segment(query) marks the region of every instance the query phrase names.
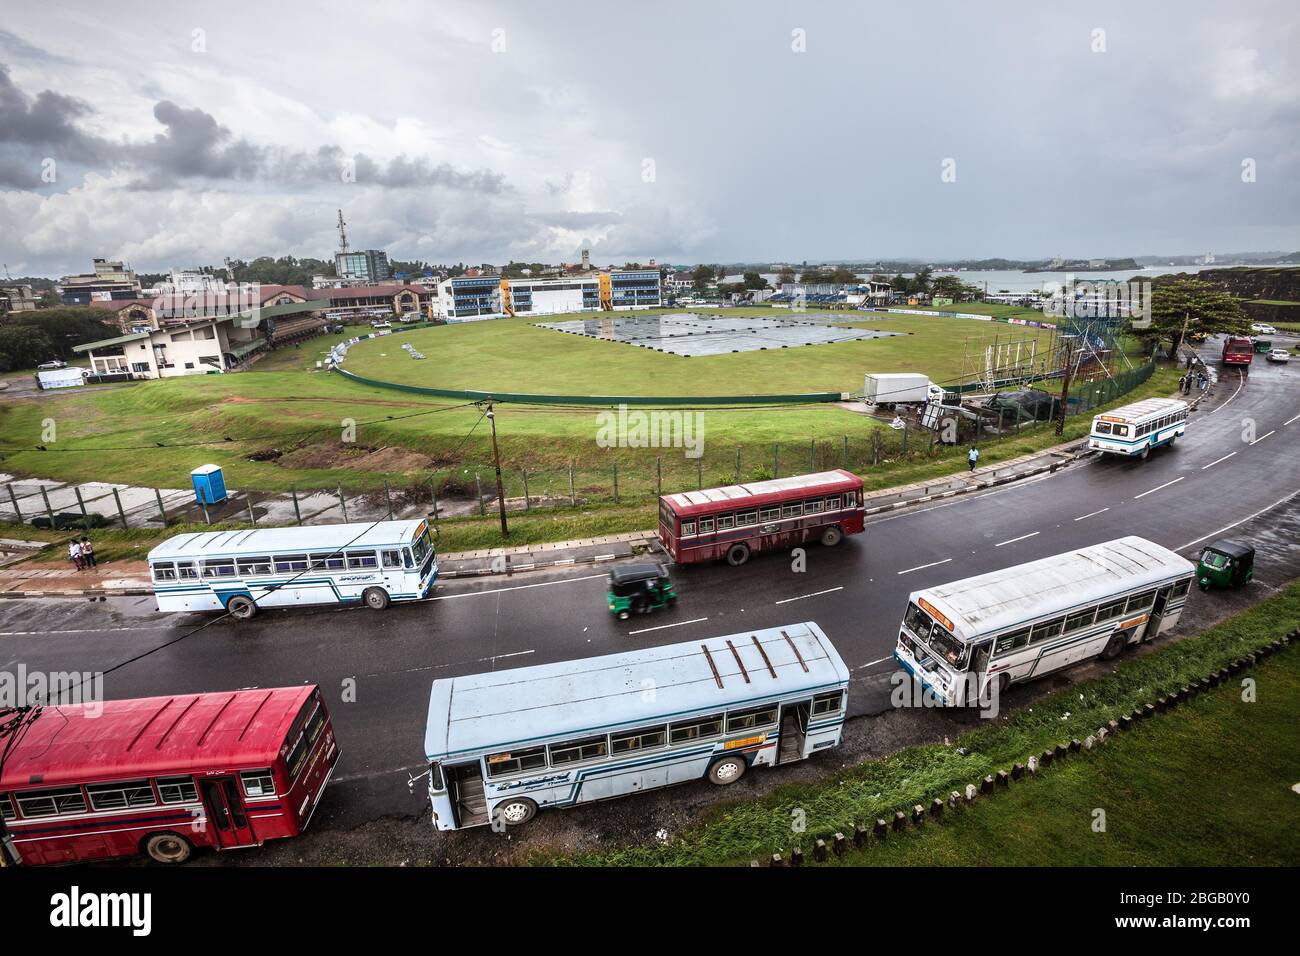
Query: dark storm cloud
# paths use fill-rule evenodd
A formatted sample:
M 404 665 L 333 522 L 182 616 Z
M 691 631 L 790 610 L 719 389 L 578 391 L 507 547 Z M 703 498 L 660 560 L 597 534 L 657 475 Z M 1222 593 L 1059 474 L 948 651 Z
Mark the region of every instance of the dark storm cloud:
M 40 163 L 43 156 L 52 154 L 81 163 L 110 162 L 115 149 L 111 145 L 80 130 L 79 121 L 94 111 L 83 101 L 47 90 L 32 98 L 17 87 L 4 64 L 0 64 L 0 184 L 29 189 L 40 185 Z
M 389 188 L 440 187 L 496 195 L 508 190 L 504 177 L 489 170 L 464 170 L 420 156 L 399 156 L 385 162 L 363 153 L 349 154 L 337 145 L 325 145 L 312 152 L 293 151 L 257 144 L 235 135 L 211 114 L 198 107 L 184 107 L 165 99 L 153 106 L 154 119 L 164 128 L 150 141 L 120 144 L 81 131 L 81 123 L 95 112 L 86 102 L 47 89 L 32 97 L 16 86 L 4 65 L 0 63 L 0 184 L 25 189 L 40 187 L 40 160 L 45 155 L 89 167 L 125 167 L 137 174 L 131 188 L 144 191 L 171 188 L 186 180 L 257 181 L 305 186 L 350 181 Z

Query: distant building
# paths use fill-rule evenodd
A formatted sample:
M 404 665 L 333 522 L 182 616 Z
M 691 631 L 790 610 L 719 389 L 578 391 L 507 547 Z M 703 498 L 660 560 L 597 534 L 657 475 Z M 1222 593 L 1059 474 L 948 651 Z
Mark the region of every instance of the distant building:
M 656 270 L 614 271 L 592 275 L 557 278 L 504 279 L 482 276 L 464 276 L 445 279 L 439 285 L 436 312 L 450 321 L 484 318 L 498 318 L 510 315 L 548 315 L 602 309 L 645 309 L 662 305 L 660 273 Z M 602 305 L 602 293 L 607 295 Z
M 0 288 L 0 314 L 14 312 L 32 311 L 37 308 L 38 299 L 33 293 L 31 285 L 20 285 Z
M 346 321 L 373 319 L 384 319 L 411 313 L 425 314 L 433 297 L 433 291 L 420 285 L 404 284 L 382 284 L 366 286 L 331 289 L 314 289 L 307 293 L 308 298 L 327 319 Z
M 387 255 L 384 251 L 371 249 L 356 251 L 341 251 L 335 254 L 335 270 L 338 277 L 344 280 L 358 280 L 370 282 L 380 282 L 390 279 L 392 274 Z
M 93 259 L 93 274 L 64 276 L 56 285 L 56 292 L 64 305 L 85 305 L 115 299 L 132 299 L 141 297 L 141 286 L 134 272 L 121 261 Z
M 226 282 L 222 278 L 201 270 L 183 270 L 172 268 L 168 280 L 158 284 L 155 291 L 159 294 L 178 294 L 187 295 L 208 293 L 213 294 L 226 292 Z

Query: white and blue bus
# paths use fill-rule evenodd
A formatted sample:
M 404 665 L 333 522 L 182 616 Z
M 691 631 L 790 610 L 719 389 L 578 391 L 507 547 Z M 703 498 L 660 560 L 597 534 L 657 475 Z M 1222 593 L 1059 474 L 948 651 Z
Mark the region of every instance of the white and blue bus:
M 419 519 L 179 534 L 151 550 L 148 559 L 159 611 L 226 611 L 239 620 L 252 617 L 258 609 L 306 605 L 362 603 L 379 611 L 393 601 L 412 601 L 426 598 L 437 576 L 435 551 L 427 521 Z
M 1185 431 L 1190 406 L 1181 400 L 1165 398 L 1150 398 L 1130 404 L 1094 417 L 1089 440 L 1089 448 L 1108 454 L 1147 459 L 1152 448 L 1173 444 Z
M 1195 576 L 1195 566 L 1175 552 L 1142 538 L 1131 536 L 911 593 L 901 626 L 894 655 L 899 664 L 944 704 L 962 705 L 986 696 L 992 684 L 1000 694 L 1012 683 L 1030 680 L 1092 657 L 1114 658 L 1127 646 L 1167 631 L 1177 624 Z
M 838 653 L 816 623 L 803 623 L 604 656 L 433 681 L 425 741 L 434 827 L 446 831 L 491 823 L 494 829 L 526 823 L 541 808 L 568 806 L 706 778 L 719 786 L 735 782 L 750 768 L 796 762 L 841 743 L 850 674 Z

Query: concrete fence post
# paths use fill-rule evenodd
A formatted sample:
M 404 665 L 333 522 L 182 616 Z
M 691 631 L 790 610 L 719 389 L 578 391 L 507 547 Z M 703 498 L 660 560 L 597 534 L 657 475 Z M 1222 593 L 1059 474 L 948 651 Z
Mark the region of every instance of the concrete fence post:
M 429 483 L 431 491 L 432 510 L 431 512 L 435 522 L 438 520 L 438 510 L 439 512 L 436 485 L 434 479 L 430 478 Z
M 849 440 L 847 435 L 843 435 L 843 466 L 846 470 L 849 469 Z
M 43 484 L 40 488 L 46 511 L 50 521 L 52 531 L 54 528 L 54 514 L 51 506 L 46 489 Z
M 205 518 L 205 522 L 209 525 L 211 524 L 211 521 L 208 507 L 206 502 L 202 502 L 201 505 L 203 513 Z
M 90 530 L 88 513 L 80 489 L 80 485 L 74 486 L 74 493 L 78 503 L 82 516 L 82 525 L 84 530 Z
M 741 446 L 737 445 L 736 448 L 735 459 L 734 480 L 737 485 L 740 481 L 741 459 Z
M 159 489 L 154 488 L 156 500 L 162 523 L 165 529 L 168 525 L 168 519 Z
M 340 485 L 337 485 L 337 494 L 340 504 L 344 523 L 347 523 L 348 519 L 346 505 L 346 501 Z
M 386 479 L 383 483 L 385 494 L 388 516 L 388 520 L 393 520 L 393 506 L 390 488 Z
M 298 497 L 296 492 L 296 488 L 291 488 L 291 493 L 292 501 L 295 513 L 296 524 L 301 526 L 302 522 L 302 518 L 300 508 Z
M 569 493 L 571 501 L 571 505 L 576 505 L 573 463 L 571 459 L 568 466 L 568 477 Z
M 252 500 L 251 493 L 248 493 L 246 498 L 247 506 L 250 522 L 252 525 L 256 526 L 256 518 Z
M 485 510 L 483 498 L 480 469 L 476 468 L 475 471 L 476 495 L 478 503 L 478 508 L 480 516 L 485 515 Z
M 525 511 L 530 510 L 530 495 L 527 468 L 522 468 L 522 476 L 525 504 Z
M 775 478 L 779 477 L 779 443 L 774 444 L 772 477 Z
M 816 472 L 816 438 L 811 438 L 810 443 L 809 472 Z
M 9 496 L 13 507 L 17 523 L 22 524 L 24 520 L 12 483 L 8 483 L 7 487 Z

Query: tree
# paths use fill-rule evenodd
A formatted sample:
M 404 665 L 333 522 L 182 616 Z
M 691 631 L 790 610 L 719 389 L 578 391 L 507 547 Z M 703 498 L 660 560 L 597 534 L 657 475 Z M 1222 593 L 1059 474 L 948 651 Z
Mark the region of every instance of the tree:
M 767 281 L 756 271 L 748 271 L 743 274 L 743 288 L 746 290 L 762 290 L 768 287 Z
M 32 368 L 49 360 L 54 356 L 52 340 L 41 330 L 29 325 L 10 324 L 0 328 L 0 373 L 18 369 Z
M 1246 334 L 1250 324 L 1237 298 L 1208 282 L 1184 275 L 1180 275 L 1154 284 L 1150 296 L 1151 324 L 1147 328 L 1131 327 L 1130 331 L 1149 347 L 1169 340 L 1169 357 L 1175 359 L 1184 340 L 1196 344 L 1215 334 Z
M 113 313 L 91 307 L 62 307 L 51 309 L 40 309 L 11 316 L 7 324 L 11 327 L 23 327 L 37 330 L 45 336 L 50 354 L 38 360 L 43 362 L 53 358 L 68 360 L 74 358 L 73 346 L 115 337 L 120 334 Z M 15 365 L 16 369 L 27 366 Z
M 695 288 L 700 289 L 706 288 L 713 283 L 715 273 L 712 267 L 707 265 L 699 265 L 692 271 L 693 284 Z

